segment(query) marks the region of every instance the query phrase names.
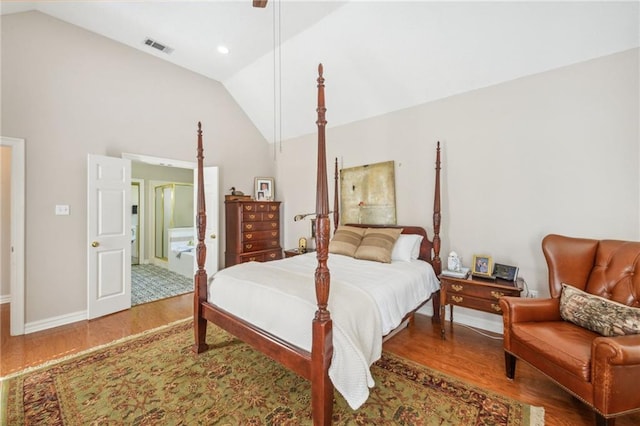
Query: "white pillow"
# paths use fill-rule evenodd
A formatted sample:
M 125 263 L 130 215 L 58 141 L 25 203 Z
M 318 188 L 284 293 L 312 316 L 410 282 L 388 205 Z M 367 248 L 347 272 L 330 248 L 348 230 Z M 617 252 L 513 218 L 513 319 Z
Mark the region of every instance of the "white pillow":
M 392 249 L 391 258 L 392 261 L 404 261 L 408 262 L 419 257 L 420 246 L 423 236 L 415 234 L 400 234 Z

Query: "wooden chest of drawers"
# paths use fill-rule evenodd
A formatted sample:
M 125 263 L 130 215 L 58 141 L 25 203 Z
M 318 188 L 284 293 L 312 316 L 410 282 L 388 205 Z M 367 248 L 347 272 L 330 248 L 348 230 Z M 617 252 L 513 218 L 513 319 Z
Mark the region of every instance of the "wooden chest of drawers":
M 445 305 L 451 305 L 450 310 L 450 322 L 453 323 L 453 305 L 501 315 L 502 313 L 499 303 L 499 299 L 504 296 L 512 296 L 519 297 L 522 289 L 515 286 L 514 283 L 500 280 L 496 281 L 488 281 L 476 279 L 464 279 L 442 276 L 440 276 L 441 286 L 440 302 L 441 334 L 444 339 L 445 333 L 444 319 L 445 315 Z
M 226 235 L 225 267 L 249 261 L 268 261 L 282 258 L 282 250 L 280 242 L 280 201 L 249 201 L 225 200 Z

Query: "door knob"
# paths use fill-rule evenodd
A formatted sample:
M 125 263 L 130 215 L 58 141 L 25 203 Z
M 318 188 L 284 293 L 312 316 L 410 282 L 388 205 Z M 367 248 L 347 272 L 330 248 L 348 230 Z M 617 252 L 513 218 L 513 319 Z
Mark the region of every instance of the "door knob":
M 93 246 L 94 248 L 99 246 L 100 245 L 99 242 L 95 241 L 94 240 L 91 244 L 92 248 Z
M 216 239 L 217 235 L 216 237 L 216 234 L 211 234 L 210 237 L 212 239 Z

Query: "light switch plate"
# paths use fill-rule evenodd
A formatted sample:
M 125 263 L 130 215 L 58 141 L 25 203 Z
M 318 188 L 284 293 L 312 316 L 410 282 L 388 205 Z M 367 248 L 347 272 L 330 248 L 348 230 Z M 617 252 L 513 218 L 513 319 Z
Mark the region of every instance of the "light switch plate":
M 69 215 L 70 213 L 70 206 L 68 205 L 56 205 L 55 208 L 55 214 L 58 215 Z

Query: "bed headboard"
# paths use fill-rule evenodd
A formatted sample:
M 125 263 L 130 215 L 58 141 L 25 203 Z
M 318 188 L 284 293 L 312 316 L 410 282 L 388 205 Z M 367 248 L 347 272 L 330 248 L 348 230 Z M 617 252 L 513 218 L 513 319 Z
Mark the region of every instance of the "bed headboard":
M 437 276 L 442 272 L 442 268 L 440 254 L 440 234 L 441 213 L 440 192 L 440 171 L 441 167 L 440 152 L 440 144 L 438 141 L 436 151 L 436 168 L 433 216 L 433 223 L 434 235 L 432 240 L 429 240 L 426 230 L 422 227 L 418 226 L 408 226 L 368 224 L 345 224 L 351 226 L 365 228 L 403 228 L 402 234 L 415 234 L 422 235 L 423 239 L 421 244 L 419 258 L 431 264 Z M 335 173 L 335 185 L 334 192 L 338 194 L 338 167 L 336 158 Z M 335 215 L 335 230 L 339 225 L 339 215 Z M 335 201 L 334 211 L 338 211 L 338 198 L 336 194 Z
M 435 269 L 435 265 L 433 261 L 432 255 L 434 247 L 433 242 L 429 239 L 426 231 L 423 227 L 416 226 L 386 225 L 372 224 L 350 224 L 345 225 L 362 228 L 402 228 L 402 234 L 415 234 L 423 236 L 421 244 L 419 256 L 418 258 L 431 264 Z M 435 271 L 438 274 L 442 271 Z

